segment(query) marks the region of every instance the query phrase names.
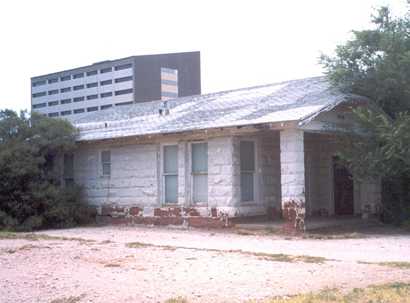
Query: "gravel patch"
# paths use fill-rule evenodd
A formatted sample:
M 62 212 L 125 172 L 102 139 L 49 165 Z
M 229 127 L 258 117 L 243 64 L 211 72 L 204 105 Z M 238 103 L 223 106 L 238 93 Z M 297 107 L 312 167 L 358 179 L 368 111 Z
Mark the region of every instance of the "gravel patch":
M 346 289 L 390 282 L 410 282 L 410 269 L 379 265 L 374 262 L 410 262 L 410 238 L 406 236 L 373 236 L 362 239 L 318 240 L 305 239 L 287 240 L 278 236 L 247 236 L 224 232 L 213 232 L 201 230 L 182 230 L 166 228 L 132 227 L 100 227 L 45 231 L 39 234 L 52 236 L 35 242 L 22 239 L 0 239 L 0 302 L 49 302 L 65 298 L 78 298 L 78 302 L 162 302 L 173 297 L 185 297 L 191 302 L 241 302 L 275 296 L 293 294 L 319 290 L 327 287 Z M 313 258 L 304 259 L 300 256 L 309 256 Z M 81 242 L 77 239 L 94 240 Z M 140 245 L 129 245 L 136 242 Z

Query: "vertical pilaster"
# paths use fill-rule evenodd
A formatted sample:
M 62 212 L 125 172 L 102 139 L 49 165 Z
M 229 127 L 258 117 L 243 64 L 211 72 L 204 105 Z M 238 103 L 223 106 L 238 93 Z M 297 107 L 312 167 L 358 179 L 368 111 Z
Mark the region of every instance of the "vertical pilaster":
M 287 227 L 297 230 L 304 230 L 304 220 L 306 211 L 305 206 L 305 172 L 304 149 L 304 133 L 300 130 L 291 129 L 281 131 L 280 136 L 280 150 L 281 172 L 281 192 L 282 196 L 281 201 L 283 218 L 288 222 Z

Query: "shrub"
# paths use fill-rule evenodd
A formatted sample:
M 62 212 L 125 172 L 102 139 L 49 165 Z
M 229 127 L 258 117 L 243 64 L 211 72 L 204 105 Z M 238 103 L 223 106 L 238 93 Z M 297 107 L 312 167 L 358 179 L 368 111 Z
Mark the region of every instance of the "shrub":
M 74 151 L 76 131 L 68 121 L 48 118 L 34 114 L 30 117 L 24 112 L 19 115 L 12 110 L 0 111 L 0 228 L 25 231 L 43 228 L 69 227 L 90 222 L 94 213 L 88 208 L 82 197 L 82 189 L 78 184 L 65 187 L 61 185 L 58 169 L 55 169 L 56 160 L 65 153 Z

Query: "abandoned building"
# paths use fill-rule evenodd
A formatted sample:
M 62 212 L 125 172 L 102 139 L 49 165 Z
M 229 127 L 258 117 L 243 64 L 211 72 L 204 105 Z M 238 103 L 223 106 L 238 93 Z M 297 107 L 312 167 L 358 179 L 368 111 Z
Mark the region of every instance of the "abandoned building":
M 74 121 L 78 131 L 78 148 L 73 155 L 64 155 L 64 182 L 75 182 L 84 186 L 87 200 L 97 207 L 99 215 L 125 222 L 157 224 L 221 225 L 233 218 L 266 215 L 274 219 L 282 217 L 289 220 L 298 229 L 298 217 L 342 215 L 359 215 L 365 212 L 376 212 L 380 201 L 380 183 L 374 180 L 359 182 L 352 178 L 347 169 L 338 163 L 336 155 L 341 147 L 339 138 L 344 134 L 355 130 L 356 126 L 352 112 L 353 107 L 370 106 L 370 101 L 364 97 L 343 93 L 331 87 L 324 77 L 316 77 L 274 84 L 214 93 L 127 105 L 93 113 Z

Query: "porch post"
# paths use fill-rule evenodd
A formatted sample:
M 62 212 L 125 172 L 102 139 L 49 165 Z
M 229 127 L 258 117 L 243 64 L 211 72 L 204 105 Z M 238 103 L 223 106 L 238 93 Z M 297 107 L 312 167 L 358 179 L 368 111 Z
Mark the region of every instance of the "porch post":
M 285 221 L 287 221 L 286 228 L 295 231 L 305 231 L 305 225 L 304 221 L 306 212 L 305 207 L 305 174 L 304 151 L 304 135 L 303 131 L 294 129 L 280 131 L 280 152 L 281 174 L 281 197 L 282 215 Z

